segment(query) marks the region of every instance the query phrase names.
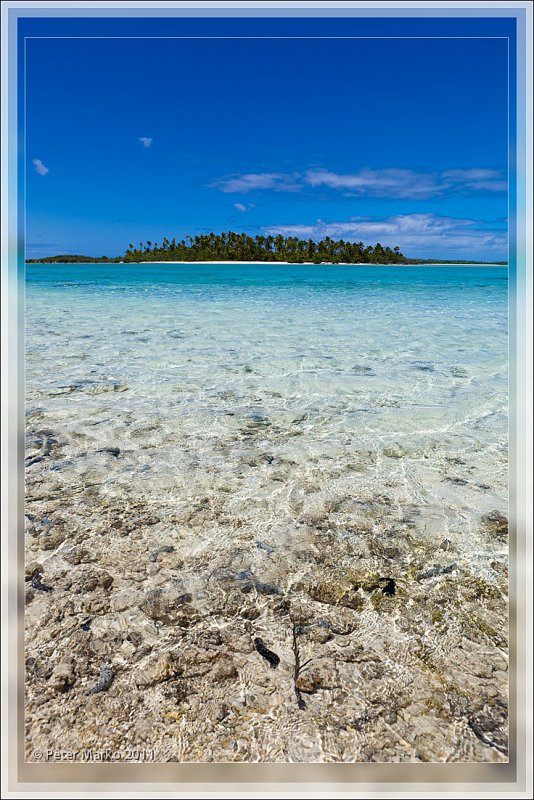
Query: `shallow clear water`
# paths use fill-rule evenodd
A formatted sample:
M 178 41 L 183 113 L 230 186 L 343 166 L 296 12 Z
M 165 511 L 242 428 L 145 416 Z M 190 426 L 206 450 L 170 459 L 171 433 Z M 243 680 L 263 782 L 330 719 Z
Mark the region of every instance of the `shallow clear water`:
M 237 458 L 248 440 L 240 435 L 247 424 L 258 422 L 253 444 L 273 455 L 290 454 L 296 462 L 290 478 L 296 482 L 314 458 L 323 463 L 350 461 L 356 451 L 367 448 L 380 457 L 370 477 L 377 481 L 382 471 L 398 473 L 400 460 L 384 457 L 384 449 L 398 446 L 407 451 L 409 468 L 404 465 L 398 491 L 427 503 L 452 503 L 473 516 L 506 497 L 507 387 L 507 272 L 505 268 L 388 267 L 229 266 L 195 265 L 27 266 L 26 371 L 28 400 L 63 418 L 67 427 L 88 425 L 95 440 L 126 442 L 137 424 L 158 423 L 160 435 L 149 434 L 153 449 L 132 455 L 129 471 L 154 492 L 158 475 L 170 479 L 183 458 L 172 437 L 185 436 L 217 461 L 216 448 L 229 436 Z M 440 471 L 444 457 L 460 457 L 469 453 L 471 471 L 467 487 L 444 483 Z M 128 387 L 125 393 L 91 394 L 115 382 Z M 353 479 L 352 489 L 357 496 L 359 481 Z
M 29 467 L 31 492 L 62 498 L 63 512 L 83 521 L 85 537 L 100 535 L 110 511 L 125 516 L 129 505 L 140 502 L 163 520 L 154 541 L 152 529 L 139 533 L 140 559 L 155 544 L 174 544 L 186 562 L 182 577 L 201 611 L 213 605 L 212 582 L 220 577 L 251 575 L 274 583 L 290 595 L 320 571 L 327 577 L 342 568 L 386 569 L 401 582 L 408 568 L 453 567 L 494 584 L 497 566 L 506 561 L 506 544 L 486 538 L 480 519 L 491 511 L 507 512 L 507 268 L 494 267 L 406 267 L 151 265 L 26 266 L 26 385 L 28 426 L 49 428 L 58 441 L 56 456 Z M 401 605 L 386 618 L 390 627 L 380 656 L 404 646 Z M 260 597 L 259 629 L 266 640 L 280 638 L 277 621 Z M 134 544 L 119 538 L 110 543 L 114 566 L 133 556 Z M 431 632 L 429 641 L 446 669 L 453 644 Z M 376 643 L 383 623 L 370 612 L 360 635 Z M 481 759 L 461 742 L 455 760 Z M 322 549 L 327 541 L 331 553 L 340 551 L 331 564 Z M 99 451 L 107 447 L 120 447 L 120 458 Z M 80 501 L 80 493 L 91 491 L 93 500 Z M 311 760 L 323 760 L 311 746 Z M 454 754 L 452 739 L 444 748 Z

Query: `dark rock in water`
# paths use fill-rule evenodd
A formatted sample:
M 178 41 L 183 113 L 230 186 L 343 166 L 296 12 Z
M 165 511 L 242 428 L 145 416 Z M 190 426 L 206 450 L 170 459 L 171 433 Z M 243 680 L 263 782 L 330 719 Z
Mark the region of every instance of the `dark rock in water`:
M 294 627 L 294 631 L 295 635 L 303 635 L 310 631 L 313 627 L 313 622 L 312 624 L 306 625 L 298 625 Z
M 377 576 L 375 577 L 369 577 L 354 583 L 354 589 L 359 589 L 360 588 L 366 592 L 372 592 L 379 589 L 386 595 L 391 596 L 395 595 L 395 591 L 396 583 L 395 579 L 388 577 L 381 577 Z
M 435 367 L 431 364 L 427 362 L 414 362 L 413 365 L 414 368 L 420 371 L 427 372 L 433 372 Z
M 463 459 L 459 457 L 446 457 L 446 461 L 452 464 L 459 465 L 466 465 L 466 461 Z
M 374 375 L 372 368 L 368 366 L 355 364 L 352 368 L 352 371 L 356 373 L 357 374 L 369 376 Z
M 272 584 L 255 581 L 250 581 L 242 586 L 241 591 L 245 593 L 255 590 L 260 594 L 269 595 L 279 595 L 283 593 L 279 588 Z
M 59 390 L 62 390 L 62 392 L 67 392 L 67 390 L 74 391 L 83 387 L 84 386 L 84 382 L 77 382 L 72 384 L 64 385 L 60 385 L 56 388 Z
M 256 541 L 256 545 L 258 548 L 263 550 L 269 554 L 273 553 L 274 552 L 274 548 L 267 544 L 261 541 Z
M 264 415 L 256 413 L 255 413 L 248 415 L 248 419 L 255 423 L 260 424 L 264 424 L 269 423 L 269 418 Z
M 445 480 L 456 485 L 467 485 L 468 481 L 462 478 L 456 477 L 452 477 L 446 476 Z
M 267 428 L 272 427 L 272 422 L 265 416 L 257 413 L 248 415 L 243 421 L 241 428 L 241 435 L 247 437 L 251 437 L 262 432 Z
M 453 563 L 444 567 L 435 566 L 419 574 L 415 577 L 419 580 L 423 580 L 441 575 L 453 573 L 451 572 L 458 568 L 456 563 Z
M 99 678 L 97 682 L 94 687 L 86 692 L 87 696 L 102 692 L 107 691 L 113 682 L 114 674 L 111 668 L 107 665 L 102 665 Z
M 70 459 L 65 459 L 50 466 L 50 470 L 53 471 L 61 471 L 61 470 L 72 466 L 75 463 Z
M 99 453 L 108 453 L 116 457 L 121 453 L 120 449 L 115 447 L 106 447 L 108 448 L 103 448 L 96 451 Z
M 37 571 L 32 578 L 31 582 L 31 586 L 35 589 L 45 592 L 52 592 L 53 588 L 49 586 L 42 583 L 41 580 L 41 574 Z
M 240 617 L 246 620 L 256 620 L 260 616 L 261 612 L 256 606 L 252 605 L 250 606 L 244 606 L 240 611 Z
M 281 615 L 286 615 L 289 613 L 291 606 L 289 599 L 284 598 L 273 608 L 274 612 Z
M 310 636 L 313 641 L 323 644 L 330 640 L 332 637 L 330 622 L 328 620 L 320 619 L 307 624 L 303 624 L 294 626 L 294 632 L 295 636 L 306 635 Z
M 390 578 L 384 578 L 380 580 L 386 583 L 381 587 L 381 591 L 388 596 L 395 596 L 395 589 L 396 583 L 394 579 Z
M 261 638 L 258 637 L 254 639 L 254 644 L 256 649 L 259 653 L 262 656 L 269 662 L 270 666 L 274 669 L 279 665 L 280 661 L 279 656 L 272 651 L 267 648 L 265 644 Z
M 238 581 L 249 579 L 253 577 L 253 573 L 251 571 L 247 570 L 242 570 L 235 575 L 234 579 Z
M 44 456 L 36 456 L 34 457 L 26 460 L 25 464 L 27 467 L 40 462 L 43 461 Z
M 153 562 L 157 562 L 158 556 L 162 553 L 172 553 L 176 550 L 173 546 L 167 545 L 168 546 L 163 546 L 156 549 L 150 553 L 149 557 L 149 561 Z

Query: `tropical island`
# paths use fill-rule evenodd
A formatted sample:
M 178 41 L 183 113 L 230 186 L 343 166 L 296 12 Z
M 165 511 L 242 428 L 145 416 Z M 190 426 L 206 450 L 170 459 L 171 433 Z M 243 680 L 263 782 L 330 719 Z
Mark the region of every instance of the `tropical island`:
M 132 263 L 155 262 L 206 262 L 213 261 L 303 263 L 322 264 L 390 264 L 401 265 L 443 263 L 443 259 L 415 259 L 404 256 L 397 245 L 392 248 L 379 244 L 366 246 L 363 242 L 353 242 L 342 240 L 334 240 L 328 236 L 317 242 L 311 239 L 304 240 L 293 236 L 288 237 L 267 235 L 251 236 L 230 231 L 219 234 L 203 234 L 192 237 L 187 236 L 179 241 L 165 237 L 160 244 L 150 241 L 135 246 L 131 242 L 124 255 L 113 257 L 104 256 L 98 257 L 67 254 L 31 259 L 27 259 L 27 263 Z M 482 262 L 461 260 L 453 261 L 448 259 L 447 263 L 474 264 Z M 507 262 L 486 262 L 505 266 Z

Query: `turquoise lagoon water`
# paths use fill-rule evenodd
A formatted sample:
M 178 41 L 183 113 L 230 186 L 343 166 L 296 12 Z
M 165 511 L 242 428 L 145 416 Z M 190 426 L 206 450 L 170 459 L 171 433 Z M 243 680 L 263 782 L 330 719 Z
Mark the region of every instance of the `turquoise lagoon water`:
M 501 761 L 506 751 L 506 537 L 493 535 L 483 520 L 488 513 L 507 514 L 508 396 L 507 272 L 505 268 L 439 267 L 149 265 L 28 265 L 26 273 L 26 409 L 30 447 L 39 430 L 52 437 L 50 453 L 27 465 L 28 558 L 44 564 L 44 580 L 58 591 L 37 595 L 27 607 L 27 648 L 38 661 L 44 651 L 58 661 L 76 653 L 77 682 L 52 717 L 47 705 L 32 705 L 32 693 L 45 691 L 37 677 L 28 682 L 29 748 L 42 744 L 42 727 L 47 725 L 49 746 L 62 744 L 67 723 L 73 748 L 91 741 L 95 716 L 85 694 L 105 657 L 117 676 L 105 700 L 113 730 L 124 730 L 128 745 L 146 741 L 157 749 L 157 760 L 370 761 Z M 192 682 L 184 698 L 165 694 L 167 683 L 152 686 L 150 652 L 177 651 L 186 673 L 202 673 L 213 627 L 238 670 L 228 682 L 216 670 Z M 191 618 L 154 624 L 141 600 L 153 589 L 192 598 Z M 47 604 L 59 604 L 66 633 L 79 628 L 91 608 L 90 651 L 75 636 L 50 641 Z M 114 584 L 106 596 L 79 594 L 78 582 L 96 566 L 109 572 Z M 362 586 L 354 596 L 354 580 L 377 574 L 396 579 L 395 597 Z M 296 620 L 301 664 L 312 662 L 303 678 L 306 710 L 296 706 Z M 281 657 L 274 673 L 253 647 L 257 635 Z M 99 746 L 110 746 L 105 727 L 99 727 Z M 261 581 L 251 595 L 243 581 Z M 143 648 L 124 639 L 133 632 Z
M 476 529 L 481 513 L 507 507 L 507 269 L 498 267 L 387 267 L 140 264 L 136 265 L 28 265 L 26 272 L 26 359 L 27 409 L 38 407 L 48 420 L 81 442 L 120 446 L 127 456 L 105 478 L 113 492 L 125 487 L 146 497 L 203 495 L 225 475 L 232 481 L 232 501 L 260 534 L 270 534 L 291 510 L 290 495 L 303 493 L 306 506 L 340 493 L 358 500 L 378 491 L 391 496 L 391 503 L 417 505 L 429 526 L 461 533 L 465 549 L 474 546 L 464 532 Z M 252 452 L 268 459 L 259 471 L 245 469 Z M 306 491 L 306 480 L 311 480 L 316 491 Z M 75 462 L 71 471 L 86 470 Z

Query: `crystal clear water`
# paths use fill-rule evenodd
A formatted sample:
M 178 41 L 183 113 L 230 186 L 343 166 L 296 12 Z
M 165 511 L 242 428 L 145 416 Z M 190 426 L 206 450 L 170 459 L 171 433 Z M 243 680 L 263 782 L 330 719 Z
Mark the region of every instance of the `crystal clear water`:
M 338 468 L 366 449 L 376 456 L 371 470 L 351 476 L 350 489 L 357 496 L 360 483 L 394 479 L 399 497 L 434 506 L 449 514 L 451 505 L 469 520 L 489 506 L 506 503 L 507 453 L 507 268 L 246 266 L 154 265 L 27 266 L 27 402 L 37 404 L 98 443 L 115 443 L 130 448 L 127 474 L 113 480 L 137 480 L 146 492 L 158 491 L 158 479 L 182 481 L 185 454 L 177 442 L 185 437 L 189 451 L 226 469 L 237 467 L 252 438 L 242 433 L 255 424 L 254 448 L 295 460 L 289 479 L 297 483 L 314 464 Z M 131 448 L 132 430 L 157 425 L 141 449 Z M 128 388 L 126 392 L 98 393 L 114 382 Z M 407 458 L 387 458 L 387 448 L 400 448 Z M 469 468 L 445 460 L 469 456 Z M 443 481 L 444 475 L 469 480 L 463 485 Z M 226 441 L 232 452 L 216 457 Z
M 251 575 L 274 584 L 290 595 L 316 574 L 309 562 L 328 538 L 330 548 L 340 547 L 337 563 L 316 568 L 333 574 L 338 567 L 381 568 L 401 577 L 411 566 L 443 566 L 451 564 L 493 584 L 496 563 L 506 561 L 506 546 L 481 534 L 481 518 L 492 511 L 507 512 L 507 438 L 508 370 L 507 268 L 494 267 L 386 267 L 143 264 L 139 265 L 28 265 L 26 273 L 26 385 L 28 426 L 50 428 L 59 443 L 58 456 L 32 466 L 42 493 L 61 498 L 64 512 L 82 515 L 88 540 L 99 532 L 110 509 L 141 503 L 162 519 L 157 542 L 150 531 L 140 534 L 144 548 L 172 542 L 185 560 L 184 579 L 201 610 L 212 604 L 213 575 Z M 260 631 L 266 640 L 277 636 L 277 625 L 260 596 Z M 131 543 L 112 540 L 113 564 L 131 556 Z M 456 760 L 481 758 L 462 745 Z M 80 492 L 92 491 L 90 506 L 79 502 Z M 120 458 L 98 451 L 119 447 Z M 310 745 L 311 761 L 324 758 Z M 387 646 L 400 647 L 392 632 Z M 354 530 L 365 516 L 361 538 Z M 437 654 L 450 652 L 434 642 Z M 400 608 L 388 620 L 402 619 Z M 307 760 L 305 751 L 291 757 Z

